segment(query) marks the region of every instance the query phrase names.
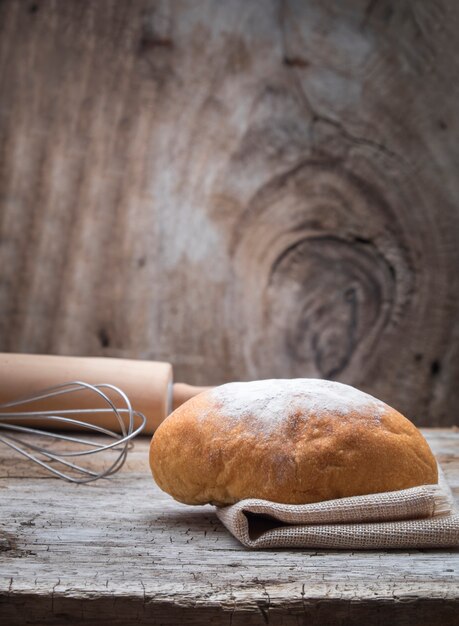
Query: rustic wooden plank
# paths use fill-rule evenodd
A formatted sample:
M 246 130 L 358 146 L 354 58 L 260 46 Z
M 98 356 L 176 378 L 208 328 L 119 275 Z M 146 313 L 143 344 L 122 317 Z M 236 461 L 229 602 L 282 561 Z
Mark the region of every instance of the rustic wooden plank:
M 442 0 L 407 2 L 270 0 L 248 1 L 78 0 L 3 0 L 0 4 L 0 350 L 139 357 L 173 361 L 178 377 L 196 385 L 265 377 L 322 376 L 353 383 L 397 407 L 419 425 L 452 425 L 459 398 L 459 316 L 459 228 L 457 163 L 459 159 L 458 82 L 452 79 L 459 71 L 459 4 Z
M 147 459 L 148 440 L 137 440 L 124 470 L 110 480 L 78 487 L 52 478 L 2 448 L 0 460 L 0 527 L 8 540 L 0 545 L 0 614 L 5 624 L 35 623 L 46 624 L 129 624 L 133 623 L 192 624 L 317 624 L 332 623 L 353 624 L 368 620 L 377 625 L 395 624 L 456 625 L 459 608 L 459 550 L 434 550 L 363 552 L 290 550 L 254 552 L 245 549 L 225 531 L 210 507 L 190 507 L 177 503 L 157 489 L 150 477 Z M 425 431 L 459 502 L 459 433 L 444 429 Z

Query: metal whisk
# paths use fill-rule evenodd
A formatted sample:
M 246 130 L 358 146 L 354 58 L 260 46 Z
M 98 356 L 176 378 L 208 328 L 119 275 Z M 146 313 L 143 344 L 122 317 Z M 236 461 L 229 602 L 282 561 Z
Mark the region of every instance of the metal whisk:
M 124 463 L 132 440 L 143 430 L 146 420 L 144 415 L 134 410 L 126 394 L 119 388 L 109 384 L 98 384 L 94 385 L 79 381 L 75 381 L 45 389 L 34 395 L 0 405 L 0 442 L 8 446 L 27 458 L 59 477 L 75 483 L 87 483 L 110 475 L 118 471 Z M 75 394 L 75 406 L 78 407 L 78 395 L 81 391 L 94 393 L 94 403 L 104 404 L 101 408 L 26 411 L 28 404 L 46 401 L 67 394 Z M 73 457 L 85 458 L 91 455 L 104 453 L 109 456 L 114 451 L 117 455 L 100 472 L 68 460 Z M 91 423 L 91 417 L 98 414 L 112 415 L 114 419 L 114 430 Z M 114 441 L 106 443 L 84 435 L 68 432 L 73 429 L 86 431 L 90 434 L 107 435 Z M 50 431 L 37 427 L 24 426 L 19 423 L 24 419 L 29 423 L 36 419 L 49 425 Z M 58 430 L 64 427 L 66 434 Z M 84 420 L 85 415 L 89 421 Z

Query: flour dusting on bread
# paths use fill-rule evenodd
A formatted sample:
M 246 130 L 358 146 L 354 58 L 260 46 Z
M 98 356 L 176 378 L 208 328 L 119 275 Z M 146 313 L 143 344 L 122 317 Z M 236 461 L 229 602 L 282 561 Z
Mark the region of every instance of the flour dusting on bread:
M 233 422 L 250 420 L 251 427 L 262 433 L 268 434 L 280 426 L 287 417 L 297 412 L 301 413 L 303 420 L 310 416 L 333 415 L 339 416 L 344 420 L 349 414 L 358 412 L 363 420 L 378 421 L 383 413 L 389 408 L 386 404 L 370 395 L 344 384 L 328 380 L 298 378 L 300 379 L 271 379 L 248 382 L 239 382 L 229 383 L 213 389 L 210 393 L 212 400 L 218 403 L 227 421 Z

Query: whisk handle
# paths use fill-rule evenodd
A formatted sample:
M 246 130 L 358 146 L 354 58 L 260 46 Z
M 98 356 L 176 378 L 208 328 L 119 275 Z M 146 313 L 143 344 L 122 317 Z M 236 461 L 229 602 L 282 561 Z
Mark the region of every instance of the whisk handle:
M 147 419 L 145 434 L 151 434 L 170 412 L 173 406 L 199 392 L 200 388 L 187 387 L 186 392 L 178 386 L 177 396 L 174 400 L 175 390 L 172 381 L 172 365 L 165 362 L 140 361 L 114 358 L 82 357 L 0 353 L 0 403 L 11 402 L 24 396 L 29 396 L 45 388 L 75 381 L 81 381 L 93 384 L 108 383 L 122 389 L 128 396 L 134 409 L 144 414 Z M 71 408 L 76 409 L 91 408 L 94 404 L 94 396 L 81 391 L 78 395 L 66 394 L 50 400 L 51 405 L 48 410 Z M 100 416 L 100 425 L 105 427 L 104 416 Z M 27 410 L 33 411 L 35 407 L 31 401 Z M 44 404 L 40 400 L 40 405 L 35 410 L 43 410 Z M 39 425 L 36 419 L 34 425 Z

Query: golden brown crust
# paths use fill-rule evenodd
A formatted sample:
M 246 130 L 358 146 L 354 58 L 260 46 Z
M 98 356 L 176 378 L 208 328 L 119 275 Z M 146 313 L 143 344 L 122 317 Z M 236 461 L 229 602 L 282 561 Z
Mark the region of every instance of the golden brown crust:
M 150 451 L 150 465 L 157 484 L 177 500 L 189 504 L 211 503 L 225 505 L 247 498 L 259 498 L 281 503 L 300 504 L 350 496 L 396 490 L 438 482 L 436 461 L 426 441 L 414 425 L 397 411 L 382 403 L 377 419 L 369 419 L 361 407 L 347 409 L 345 416 L 320 410 L 305 412 L 286 402 L 285 413 L 273 429 L 263 432 L 254 427 L 253 416 L 245 415 L 240 419 L 229 419 L 211 390 L 191 399 L 171 414 L 157 430 L 152 440 Z

